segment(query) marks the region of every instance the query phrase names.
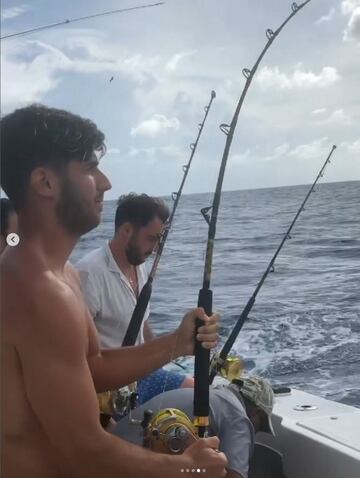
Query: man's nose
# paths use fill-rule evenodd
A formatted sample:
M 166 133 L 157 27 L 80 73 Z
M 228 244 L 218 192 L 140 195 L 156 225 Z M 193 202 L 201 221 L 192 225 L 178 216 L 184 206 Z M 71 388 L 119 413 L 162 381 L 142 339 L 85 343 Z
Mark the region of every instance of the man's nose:
M 104 192 L 111 189 L 112 186 L 109 180 L 105 174 L 100 171 L 99 172 L 98 185 L 98 189 Z

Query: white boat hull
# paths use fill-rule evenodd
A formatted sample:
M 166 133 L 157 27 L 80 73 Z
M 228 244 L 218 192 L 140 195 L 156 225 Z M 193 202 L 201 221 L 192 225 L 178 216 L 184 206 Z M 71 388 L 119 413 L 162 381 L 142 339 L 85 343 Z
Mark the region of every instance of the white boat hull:
M 321 398 L 292 388 L 290 395 L 276 397 L 273 415 L 273 421 L 276 437 L 270 437 L 266 434 L 261 433 L 257 434 L 257 441 L 266 444 L 282 454 L 284 474 L 286 478 L 360 478 L 360 409 Z

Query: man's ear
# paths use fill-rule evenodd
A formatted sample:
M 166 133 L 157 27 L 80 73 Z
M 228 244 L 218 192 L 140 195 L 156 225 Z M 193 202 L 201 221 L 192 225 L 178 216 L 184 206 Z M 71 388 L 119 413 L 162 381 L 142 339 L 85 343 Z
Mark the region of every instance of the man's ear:
M 133 225 L 129 222 L 124 222 L 126 223 L 123 223 L 121 227 L 122 227 L 123 236 L 128 240 L 130 239 L 133 234 L 134 230 L 134 229 Z
M 48 168 L 40 167 L 34 169 L 31 173 L 30 180 L 30 187 L 34 192 L 43 197 L 52 198 L 58 197 L 60 193 L 61 189 L 60 179 L 58 174 L 54 171 Z

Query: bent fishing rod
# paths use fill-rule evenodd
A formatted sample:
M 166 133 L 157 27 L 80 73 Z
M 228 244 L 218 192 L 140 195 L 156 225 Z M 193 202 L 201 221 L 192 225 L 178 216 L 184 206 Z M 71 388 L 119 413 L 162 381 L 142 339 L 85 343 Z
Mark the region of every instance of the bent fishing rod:
M 248 317 L 251 310 L 255 303 L 256 298 L 259 292 L 270 272 L 274 272 L 274 264 L 286 240 L 291 238 L 290 234 L 296 222 L 302 211 L 304 211 L 304 207 L 320 178 L 323 177 L 324 171 L 326 167 L 330 162 L 331 157 L 336 148 L 334 144 L 314 182 L 309 190 L 290 225 L 284 235 L 276 251 L 270 261 L 265 271 L 255 289 L 240 315 L 230 335 L 224 345 L 219 354 L 214 356 L 211 366 L 210 379 L 210 384 L 212 383 L 218 371 L 222 369 L 224 366 L 229 353 L 235 342 L 244 324 Z
M 212 292 L 210 285 L 213 253 L 217 219 L 225 170 L 239 114 L 248 90 L 260 63 L 265 54 L 286 24 L 311 0 L 307 0 L 298 6 L 294 1 L 291 6 L 291 13 L 276 31 L 269 29 L 266 30 L 267 43 L 261 53 L 251 70 L 244 68 L 243 73 L 246 80 L 244 88 L 237 105 L 234 115 L 230 124 L 220 124 L 220 130 L 226 135 L 226 141 L 215 191 L 212 206 L 204 208 L 201 211 L 204 218 L 209 225 L 203 279 L 203 285 L 199 292 L 198 301 L 198 306 L 203 308 L 209 317 L 212 313 Z M 207 432 L 207 428 L 209 424 L 209 371 L 210 351 L 202 347 L 200 342 L 195 341 L 194 404 L 194 423 L 199 437 L 204 437 Z M 196 326 L 196 333 L 202 322 L 198 318 Z M 211 209 L 211 217 L 209 213 Z
M 0 40 L 2 40 L 22 36 L 40 31 L 54 28 L 60 26 L 67 25 L 71 23 L 78 22 L 94 18 L 105 16 L 137 10 L 147 8 L 159 6 L 164 4 L 164 2 L 159 2 L 159 3 L 143 5 L 138 6 L 108 11 L 98 13 L 90 15 L 68 19 L 58 22 L 36 27 L 26 30 L 6 35 L 0 37 Z
M 140 293 L 123 341 L 122 346 L 130 346 L 135 344 L 152 292 L 152 285 L 163 251 L 175 214 L 182 192 L 184 185 L 204 127 L 212 103 L 216 96 L 215 91 L 212 91 L 210 100 L 207 106 L 204 106 L 205 114 L 202 122 L 198 124 L 199 131 L 195 142 L 190 144 L 191 153 L 187 164 L 183 166 L 183 177 L 178 191 L 172 193 L 173 207 L 165 228 L 160 240 L 150 273 L 146 283 Z

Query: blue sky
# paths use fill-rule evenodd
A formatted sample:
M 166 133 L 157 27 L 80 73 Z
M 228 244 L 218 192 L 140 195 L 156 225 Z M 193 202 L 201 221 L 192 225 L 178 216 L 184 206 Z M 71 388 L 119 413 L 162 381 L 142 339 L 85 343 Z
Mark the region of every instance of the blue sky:
M 76 23 L 26 36 L 2 41 L 1 76 L 2 115 L 28 103 L 37 102 L 66 109 L 93 119 L 105 133 L 108 151 L 101 166 L 114 186 L 107 194 L 108 200 L 130 191 L 166 195 L 178 189 L 182 176 L 181 166 L 188 161 L 190 144 L 194 140 L 212 89 L 217 93 L 183 193 L 213 191 L 225 140 L 217 125 L 230 122 L 244 83 L 242 68 L 252 66 L 265 43 L 265 29 L 276 29 L 289 13 L 291 2 L 283 0 L 168 0 L 163 6 Z M 360 0 L 313 0 L 291 22 L 269 50 L 248 93 L 239 121 L 224 182 L 224 189 L 231 190 L 311 183 L 334 143 L 339 146 L 324 181 L 360 180 L 360 79 Z M 1 7 L 2 35 L 45 24 L 107 10 L 142 5 L 141 1 L 67 1 L 41 0 L 27 2 L 3 0 Z

